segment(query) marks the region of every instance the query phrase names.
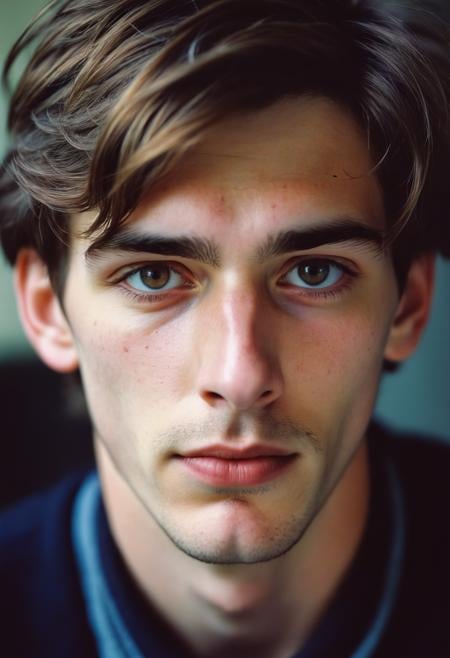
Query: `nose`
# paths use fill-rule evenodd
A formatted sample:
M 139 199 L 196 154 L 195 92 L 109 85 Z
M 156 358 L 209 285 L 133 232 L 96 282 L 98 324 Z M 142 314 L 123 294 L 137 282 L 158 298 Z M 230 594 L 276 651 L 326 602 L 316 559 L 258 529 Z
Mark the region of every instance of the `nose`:
M 219 299 L 214 306 L 208 309 L 199 332 L 201 339 L 197 344 L 200 351 L 200 367 L 198 373 L 198 389 L 201 396 L 209 405 L 217 407 L 224 406 L 241 411 L 266 407 L 278 398 L 282 391 L 282 377 L 273 337 L 273 325 L 269 309 L 258 302 L 258 294 L 233 291 L 223 299 Z

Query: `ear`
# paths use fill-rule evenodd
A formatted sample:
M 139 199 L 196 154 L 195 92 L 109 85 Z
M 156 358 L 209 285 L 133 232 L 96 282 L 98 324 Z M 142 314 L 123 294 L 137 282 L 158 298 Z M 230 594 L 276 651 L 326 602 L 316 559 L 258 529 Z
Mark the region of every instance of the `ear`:
M 78 368 L 78 360 L 71 331 L 58 298 L 52 287 L 46 266 L 35 251 L 30 248 L 23 248 L 19 253 L 16 262 L 14 279 L 19 313 L 25 333 L 44 363 L 54 370 L 61 372 L 72 372 Z
M 434 284 L 435 254 L 427 252 L 413 261 L 409 271 L 404 291 L 399 301 L 388 339 L 384 355 L 386 360 L 397 362 L 407 359 L 414 351 L 418 344 L 428 320 L 430 311 Z

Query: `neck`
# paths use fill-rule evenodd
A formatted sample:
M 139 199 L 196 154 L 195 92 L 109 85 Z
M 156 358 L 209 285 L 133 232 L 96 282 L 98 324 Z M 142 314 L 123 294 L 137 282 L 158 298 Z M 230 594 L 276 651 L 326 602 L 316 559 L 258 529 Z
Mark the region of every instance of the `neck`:
M 301 539 L 289 552 L 276 559 L 258 564 L 218 565 L 198 562 L 175 547 L 141 504 L 116 469 L 104 447 L 97 441 L 97 456 L 105 506 L 114 539 L 134 580 L 147 599 L 199 656 L 243 655 L 276 656 L 282 658 L 293 654 L 303 646 L 321 617 L 354 558 L 363 534 L 368 512 L 369 486 L 368 458 L 366 441 L 361 444 L 338 483 Z

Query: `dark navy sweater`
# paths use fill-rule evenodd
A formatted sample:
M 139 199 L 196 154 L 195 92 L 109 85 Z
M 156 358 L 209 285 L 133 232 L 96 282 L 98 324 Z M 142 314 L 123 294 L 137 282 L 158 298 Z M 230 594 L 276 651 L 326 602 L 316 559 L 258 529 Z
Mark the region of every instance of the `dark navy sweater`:
M 95 475 L 81 474 L 66 480 L 48 492 L 27 500 L 0 515 L 0 594 L 1 655 L 10 658 L 165 658 L 191 655 L 182 641 L 143 599 L 128 574 L 111 536 Z M 372 491 L 368 525 L 354 561 L 323 618 L 305 647 L 296 654 L 296 658 L 447 658 L 450 654 L 450 527 L 448 509 L 450 498 L 450 445 L 435 440 L 393 435 L 374 425 L 369 434 Z

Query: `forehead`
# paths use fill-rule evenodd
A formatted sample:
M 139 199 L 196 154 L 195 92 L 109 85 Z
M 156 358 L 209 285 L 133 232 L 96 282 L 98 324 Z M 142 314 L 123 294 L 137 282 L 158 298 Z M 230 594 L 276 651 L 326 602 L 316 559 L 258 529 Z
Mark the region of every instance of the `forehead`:
M 156 230 L 169 236 L 188 231 L 226 242 L 241 229 L 257 234 L 297 225 L 314 223 L 344 216 L 353 217 L 375 227 L 384 228 L 384 214 L 381 188 L 373 172 L 374 164 L 364 133 L 349 112 L 330 99 L 302 97 L 283 100 L 261 111 L 235 115 L 212 127 L 197 145 L 189 150 L 164 182 L 156 185 L 143 199 L 122 228 L 129 229 Z M 87 228 L 94 215 L 81 216 L 81 228 Z

